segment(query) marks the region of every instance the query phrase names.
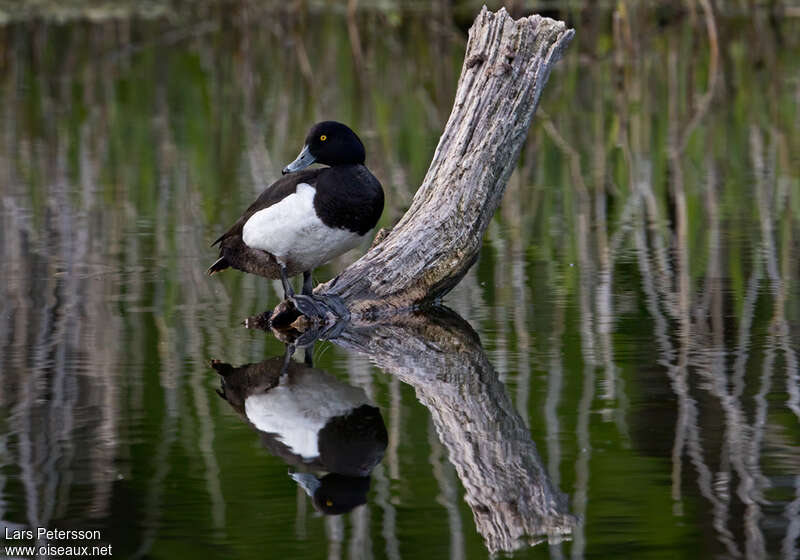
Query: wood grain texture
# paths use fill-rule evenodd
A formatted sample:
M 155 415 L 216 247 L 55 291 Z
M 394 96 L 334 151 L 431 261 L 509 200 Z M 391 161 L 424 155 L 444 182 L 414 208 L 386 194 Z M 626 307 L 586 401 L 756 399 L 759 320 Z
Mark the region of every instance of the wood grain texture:
M 335 296 L 341 299 L 354 320 L 386 314 L 437 299 L 454 287 L 477 258 L 483 235 L 501 200 L 508 179 L 514 167 L 551 68 L 558 61 L 574 34 L 563 23 L 536 15 L 515 20 L 502 9 L 493 14 L 484 7 L 469 32 L 468 43 L 452 111 L 433 157 L 429 170 L 408 211 L 385 238 L 334 279 L 317 287 L 314 294 L 323 300 Z

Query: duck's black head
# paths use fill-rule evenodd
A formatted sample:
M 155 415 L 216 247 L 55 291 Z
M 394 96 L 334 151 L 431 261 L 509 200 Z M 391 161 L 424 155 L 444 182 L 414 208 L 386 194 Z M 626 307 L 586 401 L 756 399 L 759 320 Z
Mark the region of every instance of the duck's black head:
M 301 170 L 315 162 L 331 166 L 351 164 L 363 164 L 365 160 L 365 150 L 363 144 L 359 138 L 347 125 L 334 121 L 324 121 L 314 125 L 306 138 L 304 147 L 296 159 L 282 170 L 284 174 Z
M 320 479 L 321 484 L 319 488 L 314 494 L 312 500 L 315 507 L 322 513 L 326 515 L 337 515 L 349 512 L 356 507 L 365 504 L 370 486 L 370 477 L 351 477 L 333 473 L 329 473 Z
M 337 515 L 349 512 L 356 507 L 366 503 L 371 481 L 370 477 L 352 477 L 333 473 L 329 473 L 320 478 L 310 473 L 295 473 L 290 475 L 306 492 L 311 498 L 316 509 L 326 515 Z

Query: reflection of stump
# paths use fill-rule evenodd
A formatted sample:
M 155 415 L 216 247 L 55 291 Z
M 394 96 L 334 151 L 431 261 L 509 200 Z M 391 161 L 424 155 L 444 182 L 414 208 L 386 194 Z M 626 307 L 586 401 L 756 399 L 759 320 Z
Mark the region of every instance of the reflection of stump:
M 390 324 L 379 324 L 366 329 L 347 329 L 333 342 L 368 354 L 377 365 L 415 388 L 417 397 L 430 411 L 439 437 L 444 445 L 466 491 L 465 499 L 473 512 L 477 527 L 491 552 L 510 551 L 543 537 L 557 541 L 572 532 L 577 519 L 568 512 L 567 498 L 551 483 L 528 431 L 483 351 L 477 336 L 465 321 L 450 311 L 436 316 L 412 315 L 399 316 Z
M 459 281 L 477 258 L 483 234 L 502 197 L 506 183 L 514 167 L 551 68 L 558 60 L 574 33 L 562 23 L 535 15 L 515 21 L 502 9 L 493 14 L 484 7 L 470 30 L 464 63 L 452 111 L 426 176 L 406 214 L 385 238 L 336 278 L 314 290 L 318 296 L 339 296 L 355 317 L 411 306 L 443 295 Z

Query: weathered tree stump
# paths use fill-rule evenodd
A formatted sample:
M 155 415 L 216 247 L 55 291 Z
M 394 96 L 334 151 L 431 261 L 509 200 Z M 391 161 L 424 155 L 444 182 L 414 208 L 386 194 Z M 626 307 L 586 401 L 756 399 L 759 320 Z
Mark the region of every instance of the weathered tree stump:
M 440 298 L 457 284 L 477 258 L 484 233 L 501 200 L 508 179 L 513 169 L 552 66 L 559 60 L 574 33 L 561 22 L 535 15 L 514 21 L 503 8 L 494 14 L 484 7 L 470 30 L 465 57 L 452 111 L 433 157 L 429 170 L 408 211 L 386 237 L 334 279 L 315 288 L 315 299 L 323 309 L 309 309 L 310 305 L 297 305 L 301 312 L 319 317 L 341 315 L 343 308 L 353 319 L 373 317 Z M 324 302 L 338 301 L 335 310 Z

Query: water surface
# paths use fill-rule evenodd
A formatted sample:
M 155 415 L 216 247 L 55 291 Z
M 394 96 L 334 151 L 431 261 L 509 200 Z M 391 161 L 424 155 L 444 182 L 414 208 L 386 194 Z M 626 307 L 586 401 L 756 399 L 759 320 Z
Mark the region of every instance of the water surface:
M 421 182 L 450 108 L 473 7 L 458 3 L 453 10 L 361 7 L 349 29 L 346 13 L 317 5 L 296 12 L 240 3 L 134 14 L 91 12 L 89 18 L 17 18 L 0 27 L 0 378 L 0 519 L 5 527 L 99 529 L 118 558 L 481 558 L 501 550 L 516 558 L 614 557 L 657 558 L 797 557 L 800 534 L 800 287 L 800 70 L 798 17 L 721 10 L 709 27 L 702 11 L 572 8 L 564 14 L 579 33 L 551 77 L 504 200 L 487 233 L 479 261 L 435 313 L 319 344 L 313 348 L 314 368 L 363 393 L 385 422 L 386 445 L 370 474 L 365 503 L 342 515 L 324 516 L 290 474 L 303 471 L 282 455 L 223 397 L 211 358 L 237 366 L 283 357 L 284 345 L 265 332 L 241 328 L 241 319 L 273 306 L 282 292 L 279 284 L 230 271 L 208 279 L 204 271 L 217 254 L 208 246 L 296 154 L 311 122 L 332 117 L 352 124 L 367 146 L 368 164 L 384 185 L 388 201 L 380 226 L 396 223 Z M 329 279 L 357 256 L 356 252 L 316 271 L 317 281 Z

